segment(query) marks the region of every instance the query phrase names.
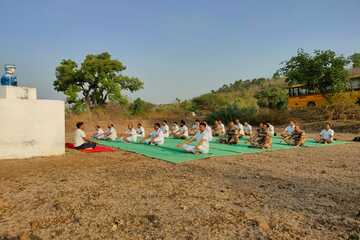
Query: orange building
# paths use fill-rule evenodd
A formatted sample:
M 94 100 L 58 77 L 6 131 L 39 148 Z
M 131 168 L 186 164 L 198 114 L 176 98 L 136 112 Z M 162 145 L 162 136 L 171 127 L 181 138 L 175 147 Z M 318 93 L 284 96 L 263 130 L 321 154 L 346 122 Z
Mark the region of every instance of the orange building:
M 299 84 L 297 85 L 290 85 L 288 88 L 288 110 L 292 109 L 310 107 L 322 106 L 325 102 L 325 97 L 318 92 L 307 88 L 305 84 Z M 354 101 L 360 104 L 360 68 L 352 69 L 349 75 L 349 89 L 346 93 L 350 94 Z

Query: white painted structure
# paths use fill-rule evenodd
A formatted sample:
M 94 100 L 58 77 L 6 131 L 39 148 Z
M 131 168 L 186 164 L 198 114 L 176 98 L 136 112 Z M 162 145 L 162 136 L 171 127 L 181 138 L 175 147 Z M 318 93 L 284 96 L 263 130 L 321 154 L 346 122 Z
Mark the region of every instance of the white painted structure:
M 36 89 L 32 88 L 5 86 L 0 86 L 0 159 L 7 159 L 26 158 L 38 156 L 42 156 L 61 155 L 65 153 L 65 125 L 64 102 L 52 100 L 38 100 L 36 94 Z

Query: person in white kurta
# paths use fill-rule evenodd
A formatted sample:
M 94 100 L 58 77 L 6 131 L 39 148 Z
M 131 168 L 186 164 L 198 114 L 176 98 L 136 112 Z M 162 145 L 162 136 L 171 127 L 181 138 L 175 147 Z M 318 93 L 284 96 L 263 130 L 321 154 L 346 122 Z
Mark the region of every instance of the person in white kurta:
M 164 144 L 165 140 L 163 132 L 162 132 L 160 123 L 155 123 L 154 126 L 154 131 L 150 133 L 150 134 L 149 138 L 144 141 L 145 144 L 149 144 L 160 145 Z
M 252 135 L 252 127 L 249 123 L 245 122 L 244 127 L 244 131 L 245 135 L 249 136 Z
M 269 132 L 271 136 L 274 136 L 275 134 L 275 129 L 273 125 L 269 123 L 267 123 L 269 127 L 268 130 L 269 128 Z
M 194 123 L 191 128 L 190 133 L 190 135 L 194 136 L 197 132 L 199 129 L 200 120 L 196 119 Z
M 137 141 L 137 137 L 138 137 L 135 127 L 134 129 L 132 124 L 129 124 L 127 129 L 126 130 L 125 135 L 123 139 L 125 142 L 132 143 L 136 143 Z
M 109 124 L 108 129 L 104 134 L 104 139 L 111 140 L 113 141 L 117 139 L 117 131 L 114 126 L 113 124 Z
M 166 120 L 164 120 L 162 125 L 161 129 L 164 135 L 164 137 L 169 137 L 170 135 L 170 130 L 168 124 Z
M 174 135 L 178 132 L 179 128 L 178 123 L 176 122 L 174 122 L 171 128 L 171 135 L 176 136 Z
M 175 133 L 174 137 L 182 139 L 187 139 L 189 137 L 189 133 L 188 128 L 186 125 L 185 121 L 183 119 L 180 124 L 180 126 L 179 130 Z
M 320 133 L 319 140 L 318 138 L 317 142 L 322 143 L 329 144 L 327 143 L 332 143 L 334 141 L 334 137 L 335 133 L 333 129 L 332 131 L 330 124 L 328 122 L 325 126 L 325 130 L 324 128 Z
M 144 141 L 145 137 L 145 130 L 141 123 L 138 123 L 136 131 L 137 137 L 138 142 L 140 142 Z
M 103 129 L 98 125 L 96 127 L 96 131 L 93 135 L 93 138 L 99 139 L 103 139 L 104 137 L 104 133 L 105 133 Z
M 186 151 L 195 154 L 207 154 L 209 151 L 209 137 L 208 132 L 206 129 L 206 123 L 202 122 L 199 127 L 199 131 L 192 137 L 188 140 L 181 144 L 178 144 L 177 147 L 181 147 L 182 148 Z M 194 141 L 196 145 L 191 145 Z
M 244 128 L 244 127 L 241 123 L 239 119 L 236 119 L 235 122 L 235 124 L 238 129 L 238 134 L 239 138 L 240 138 L 245 135 Z

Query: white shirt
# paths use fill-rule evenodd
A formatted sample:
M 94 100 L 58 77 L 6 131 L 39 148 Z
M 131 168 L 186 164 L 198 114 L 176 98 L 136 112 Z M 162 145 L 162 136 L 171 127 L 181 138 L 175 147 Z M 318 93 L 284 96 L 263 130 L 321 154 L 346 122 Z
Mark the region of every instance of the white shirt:
M 239 124 L 236 124 L 236 126 L 238 129 L 240 134 L 244 134 L 244 127 L 241 123 L 237 123 Z
M 202 141 L 204 142 L 200 145 L 199 146 L 203 149 L 207 150 L 208 152 L 209 148 L 209 142 L 210 140 L 209 135 L 207 130 L 205 130 L 205 131 L 201 133 L 200 131 L 197 131 L 196 136 L 195 134 L 196 144 L 198 144 Z
M 331 129 L 328 130 L 324 129 L 320 132 L 320 134 L 321 138 L 327 140 L 333 140 L 334 135 L 334 131 Z
M 109 135 L 107 137 L 112 140 L 116 140 L 117 138 L 117 132 L 115 128 L 113 127 L 111 127 L 108 131 Z
M 74 138 L 75 145 L 74 143 L 75 147 L 78 147 L 85 143 L 85 141 L 86 140 L 82 139 L 86 137 L 86 135 L 84 131 L 80 129 L 76 129 L 75 134 L 75 140 Z
M 151 132 L 151 135 L 150 133 L 151 138 L 155 138 L 155 142 L 159 144 L 163 144 L 165 140 L 164 137 L 164 135 L 161 129 L 159 128 L 158 130 Z
M 145 129 L 142 127 L 138 127 L 136 130 L 137 135 L 140 137 L 144 138 L 145 136 Z
M 285 132 L 290 135 L 293 133 L 294 129 L 295 128 L 291 125 L 290 125 L 285 128 Z
M 93 137 L 97 138 L 101 138 L 104 137 L 104 130 L 102 128 L 98 128 L 96 131 L 96 132 Z
M 223 123 L 220 123 L 220 127 L 221 133 L 225 134 L 226 132 L 226 131 L 225 127 Z
M 269 125 L 269 131 L 270 135 L 272 135 L 273 136 L 275 132 L 274 126 L 270 124 Z
M 175 132 L 177 132 L 179 130 L 179 126 L 175 124 L 172 126 L 172 131 Z
M 244 129 L 245 133 L 250 134 L 252 133 L 252 126 L 249 124 L 245 124 Z
M 180 127 L 179 130 L 181 134 L 182 135 L 187 137 L 188 135 L 188 127 L 185 125 L 184 125 Z
M 213 137 L 212 132 L 212 128 L 208 125 L 207 124 L 206 131 L 209 138 L 209 141 L 212 141 Z
M 169 126 L 166 124 L 162 126 L 161 129 L 164 135 L 164 137 L 169 137 Z

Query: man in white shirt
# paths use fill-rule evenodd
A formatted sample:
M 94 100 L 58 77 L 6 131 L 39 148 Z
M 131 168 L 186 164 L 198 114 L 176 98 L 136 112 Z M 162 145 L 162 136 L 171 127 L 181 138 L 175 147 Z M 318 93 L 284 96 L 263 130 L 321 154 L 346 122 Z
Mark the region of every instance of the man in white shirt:
M 250 136 L 252 135 L 252 127 L 249 123 L 245 122 L 244 125 L 244 131 L 245 135 Z
M 115 141 L 117 138 L 117 131 L 114 126 L 115 125 L 111 123 L 111 124 L 108 125 L 108 129 L 105 133 L 104 135 L 104 139 Z
M 164 144 L 165 140 L 163 133 L 161 129 L 161 127 L 160 123 L 155 123 L 154 126 L 154 131 L 150 133 L 150 135 L 148 139 L 144 141 L 145 144 L 149 144 L 160 145 Z
M 187 128 L 186 124 L 184 120 L 182 120 L 181 119 L 180 126 L 179 130 L 175 133 L 174 137 L 182 139 L 187 139 L 189 137 L 188 126 Z
M 273 125 L 268 122 L 269 123 L 267 123 L 269 127 L 268 128 L 269 132 L 271 136 L 275 136 L 275 129 Z
M 281 135 L 282 138 L 286 139 L 290 137 L 290 135 L 291 137 L 295 129 L 295 125 L 294 121 L 290 121 L 289 125 L 285 128 L 283 133 Z
M 209 138 L 209 141 L 212 141 L 213 139 L 213 135 L 211 126 L 209 126 L 204 120 L 204 122 L 206 125 L 206 130 L 205 130 Z
M 168 137 L 170 136 L 170 132 L 168 124 L 166 120 L 164 120 L 162 125 L 161 129 L 164 135 L 164 137 Z
M 96 131 L 93 135 L 93 138 L 99 139 L 103 139 L 104 137 L 104 131 L 98 124 L 96 127 Z
M 133 129 L 133 124 L 130 123 L 128 126 L 127 131 L 126 129 L 125 137 L 122 139 L 126 142 L 131 143 L 135 143 L 137 142 L 137 138 L 138 136 L 136 131 L 134 127 Z
M 194 136 L 197 132 L 198 131 L 199 131 L 200 120 L 196 119 L 194 123 L 191 128 L 190 135 Z
M 195 154 L 207 154 L 209 151 L 209 137 L 207 129 L 206 131 L 207 126 L 205 122 L 201 122 L 199 126 L 199 130 L 196 134 L 196 135 L 191 138 L 183 143 L 182 144 L 178 144 L 177 147 L 181 147 L 182 148 L 186 151 Z M 195 141 L 197 143 L 194 145 L 189 145 L 193 142 Z
M 171 129 L 171 135 L 175 136 L 178 131 L 179 131 L 179 127 L 177 122 L 174 122 Z
M 328 144 L 333 142 L 334 140 L 334 134 L 335 134 L 334 130 L 332 130 L 330 125 L 328 122 L 325 126 L 325 130 L 324 128 L 320 133 L 320 135 L 318 139 L 317 138 L 317 142 L 322 143 Z
M 142 125 L 141 123 L 138 123 L 136 131 L 138 142 L 142 142 L 145 138 L 145 130 Z
M 81 149 L 94 148 L 96 147 L 96 143 L 92 142 L 91 140 L 86 138 L 86 135 L 83 129 L 84 124 L 83 122 L 80 122 L 76 123 L 76 128 L 77 128 L 74 135 L 74 147 L 77 149 Z
M 241 123 L 239 119 L 235 119 L 235 124 L 238 129 L 238 134 L 239 138 L 240 138 L 245 135 L 244 128 L 244 127 Z

